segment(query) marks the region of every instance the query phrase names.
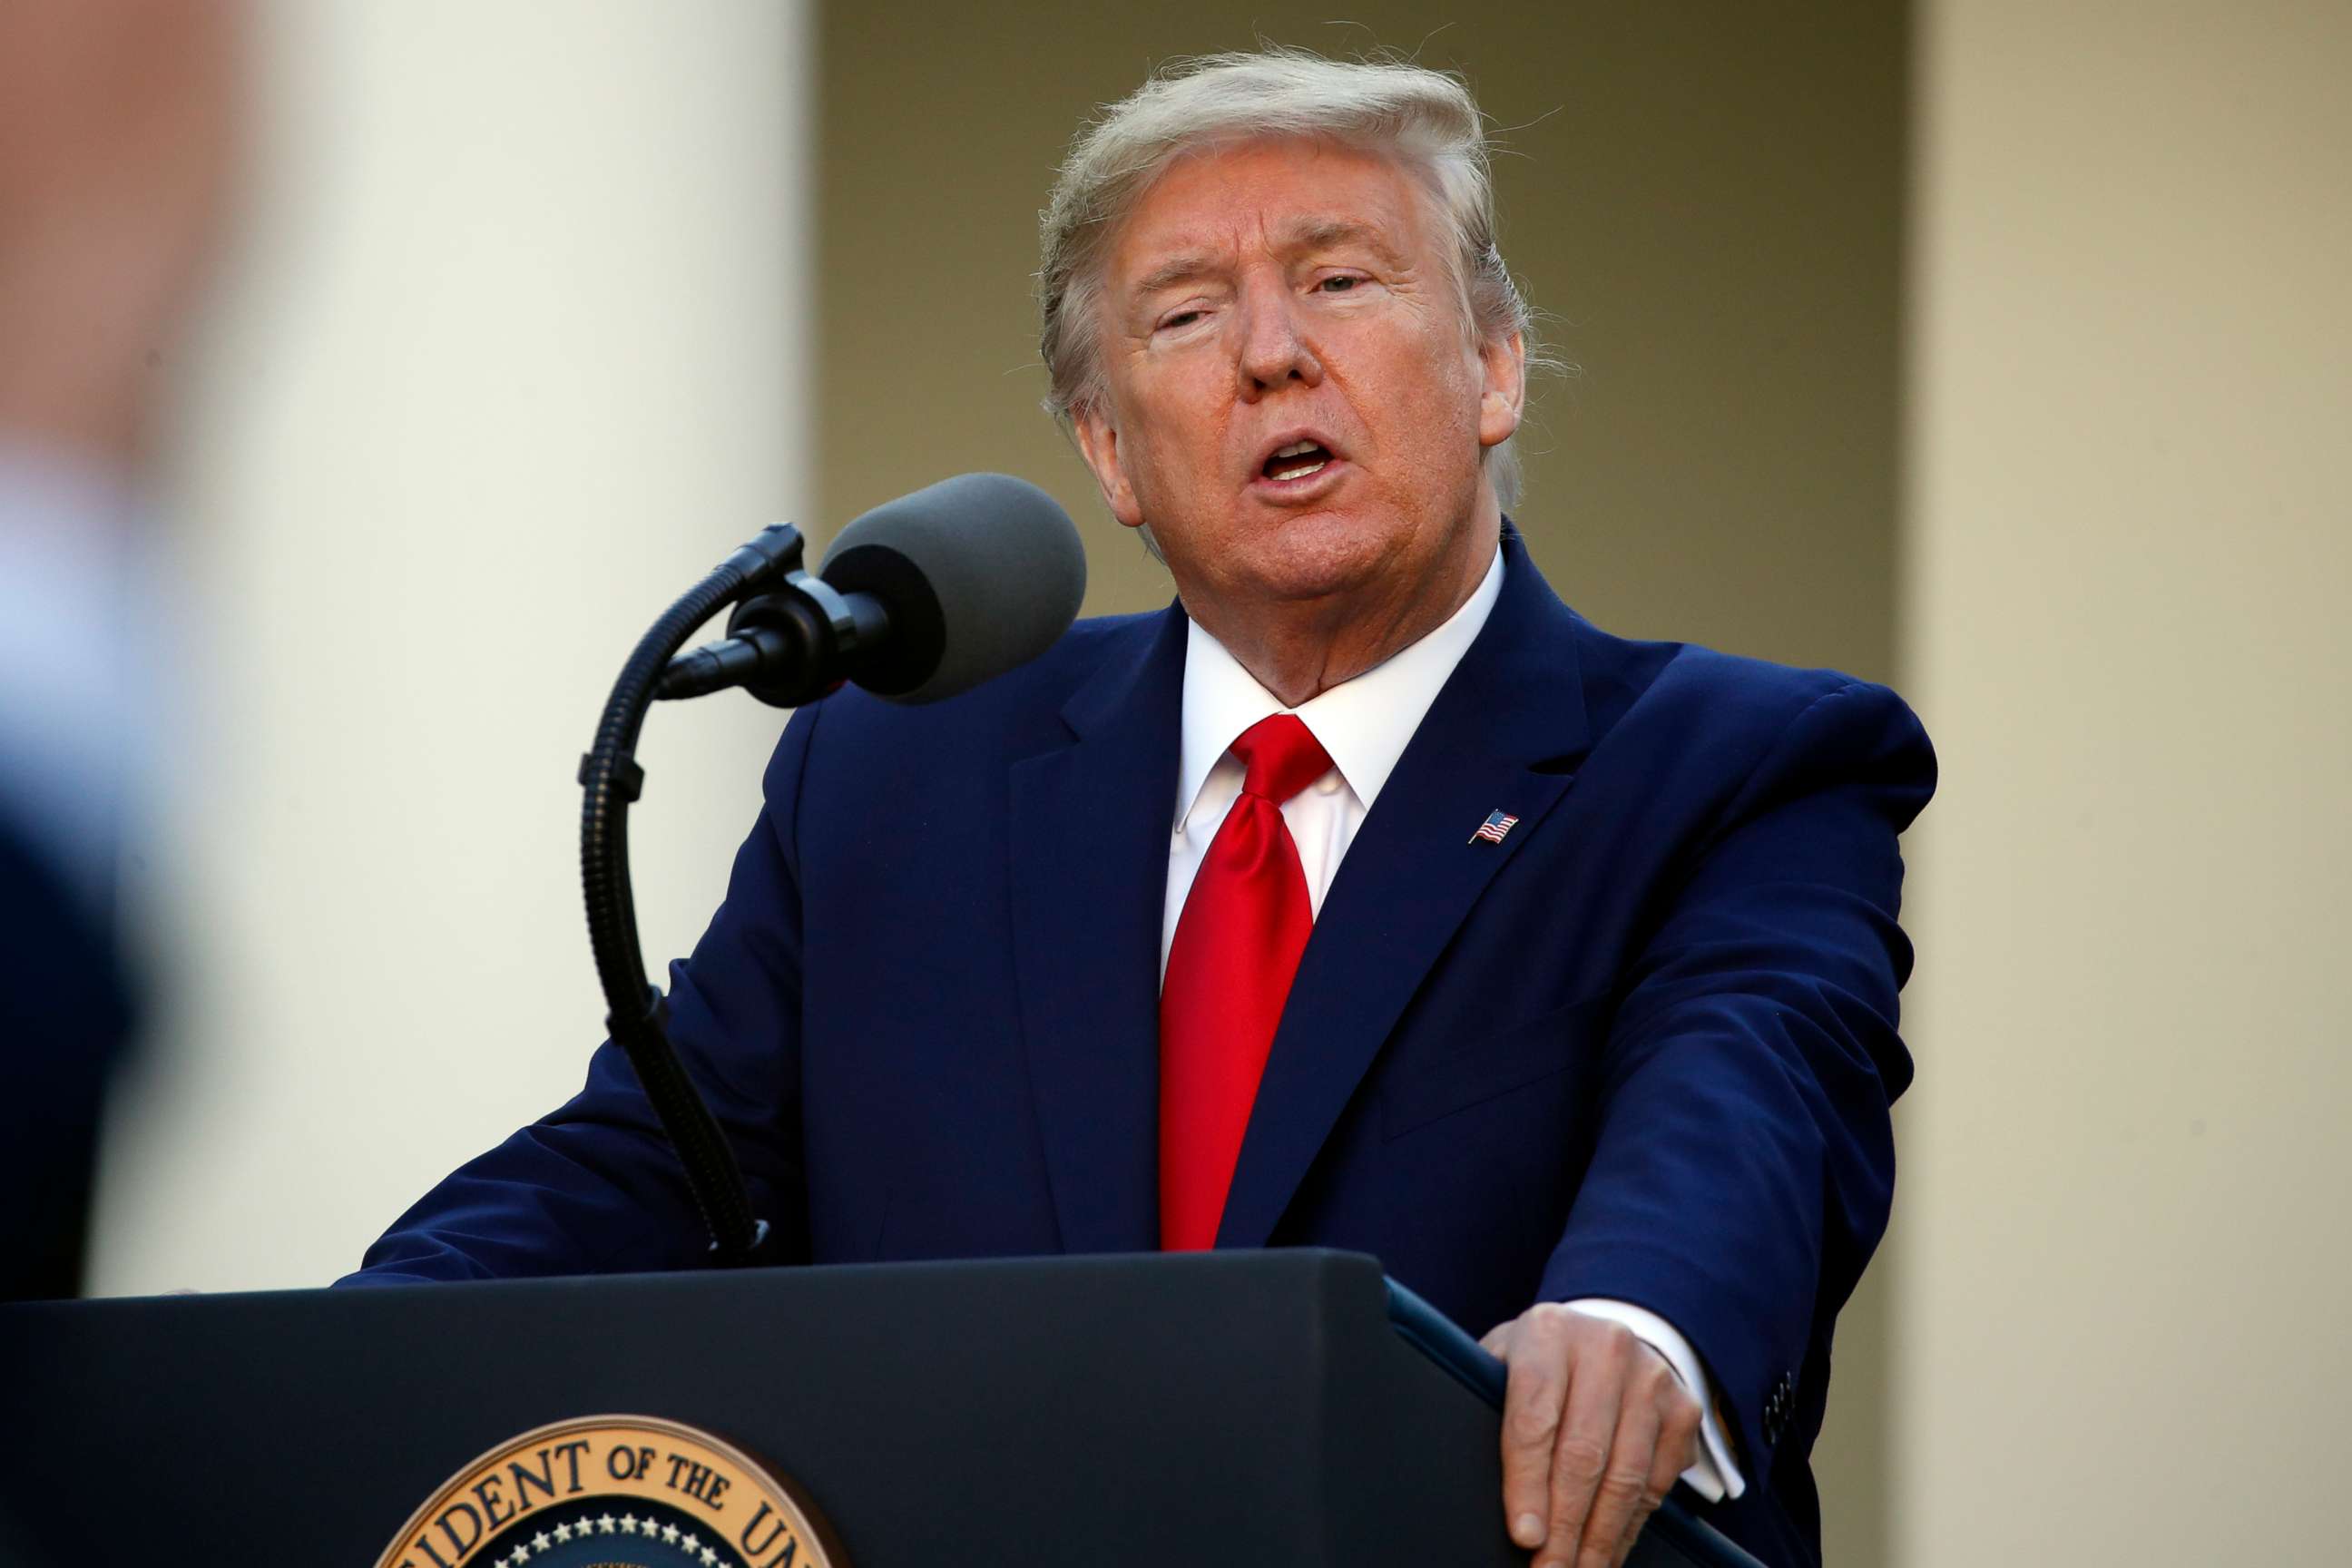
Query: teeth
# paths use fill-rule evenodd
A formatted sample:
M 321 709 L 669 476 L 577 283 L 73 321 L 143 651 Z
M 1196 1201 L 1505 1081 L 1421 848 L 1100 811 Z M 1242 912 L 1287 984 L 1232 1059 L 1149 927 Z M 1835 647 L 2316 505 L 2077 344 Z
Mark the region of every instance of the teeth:
M 1275 458 L 1297 456 L 1316 448 L 1317 443 L 1307 440 L 1302 440 L 1279 449 L 1271 456 Z
M 1308 476 L 1319 471 L 1326 465 L 1324 461 L 1319 460 L 1313 463 L 1294 468 L 1276 469 L 1271 476 L 1276 481 L 1285 481 Z

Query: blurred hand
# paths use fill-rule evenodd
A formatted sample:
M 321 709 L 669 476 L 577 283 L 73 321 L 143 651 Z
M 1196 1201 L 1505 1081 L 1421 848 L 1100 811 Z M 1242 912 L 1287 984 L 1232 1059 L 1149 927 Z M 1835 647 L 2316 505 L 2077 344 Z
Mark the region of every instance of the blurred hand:
M 194 293 L 220 220 L 233 144 L 241 8 L 236 0 L 0 0 L 0 436 L 121 464 L 136 458 L 152 410 L 156 364 Z
M 1536 1552 L 1536 1568 L 1617 1568 L 1625 1562 L 1643 1524 L 1695 1458 L 1703 1412 L 1664 1357 L 1622 1325 L 1544 1302 L 1486 1333 L 1480 1342 L 1509 1366 L 1501 1441 L 1504 1515 L 1513 1541 Z

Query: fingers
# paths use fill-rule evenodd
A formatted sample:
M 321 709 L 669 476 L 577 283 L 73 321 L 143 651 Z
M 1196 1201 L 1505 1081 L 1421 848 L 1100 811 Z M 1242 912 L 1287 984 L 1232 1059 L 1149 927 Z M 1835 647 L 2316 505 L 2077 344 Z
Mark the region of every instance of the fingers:
M 1701 1405 L 1679 1379 L 1670 1377 L 1660 1399 L 1660 1433 L 1650 1479 L 1652 1489 L 1662 1498 L 1670 1491 L 1683 1472 L 1698 1461 L 1703 1413 Z
M 1662 1365 L 1663 1381 L 1657 1384 L 1655 1399 L 1647 1402 L 1658 1415 L 1652 1455 L 1638 1505 L 1632 1511 L 1609 1563 L 1621 1565 L 1629 1560 L 1642 1531 L 1682 1475 L 1696 1459 L 1702 1409 L 1685 1385 Z M 1588 1538 L 1596 1535 L 1596 1531 L 1588 1527 Z
M 1622 1568 L 1630 1559 L 1643 1530 L 1663 1500 L 1663 1493 L 1651 1500 L 1645 1507 L 1639 1510 L 1622 1539 L 1619 1542 L 1612 1555 L 1607 1559 L 1613 1568 Z
M 1618 1324 L 1547 1303 L 1488 1332 L 1480 1342 L 1509 1365 L 1500 1445 L 1506 1521 L 1514 1542 L 1535 1552 L 1535 1568 L 1616 1568 L 1626 1561 L 1641 1530 L 1696 1455 L 1701 1411 L 1664 1357 Z
M 1610 1468 L 1622 1422 L 1633 1339 L 1617 1325 L 1585 1320 L 1591 1328 L 1579 1327 L 1566 1407 L 1554 1445 L 1550 1475 L 1550 1512 L 1542 1549 L 1537 1559 L 1539 1568 L 1590 1568 L 1606 1562 L 1606 1550 L 1596 1559 L 1581 1554 L 1587 1530 L 1598 1509 L 1608 1508 L 1612 1531 L 1622 1532 L 1623 1523 L 1616 1503 L 1623 1478 Z M 1647 1474 L 1648 1441 L 1641 1442 L 1640 1475 Z M 1594 1538 L 1614 1544 L 1615 1536 L 1594 1533 Z
M 1658 1417 L 1654 1404 L 1637 1394 L 1626 1399 L 1620 1410 L 1610 1449 L 1594 1491 L 1574 1558 L 1577 1568 L 1616 1568 L 1625 1549 L 1663 1495 L 1651 1492 L 1649 1484 L 1658 1434 Z
M 1557 1320 L 1565 1313 L 1538 1308 L 1487 1335 L 1487 1342 L 1501 1342 L 1508 1363 L 1508 1378 L 1501 1431 L 1501 1454 L 1506 1524 L 1515 1543 L 1530 1551 L 1545 1542 L 1555 1441 L 1566 1400 L 1569 1374 L 1566 1332 Z

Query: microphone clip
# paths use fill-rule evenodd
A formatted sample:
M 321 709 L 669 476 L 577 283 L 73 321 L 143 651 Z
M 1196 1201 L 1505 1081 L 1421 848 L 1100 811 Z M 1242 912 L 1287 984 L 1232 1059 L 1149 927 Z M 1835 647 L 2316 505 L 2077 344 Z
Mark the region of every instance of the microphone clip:
M 844 593 L 803 568 L 804 541 L 792 525 L 772 525 L 730 559 L 745 567 L 746 586 L 756 591 L 740 601 L 730 616 L 724 638 L 670 659 L 652 693 L 656 700 L 684 700 L 738 686 L 763 703 L 790 710 L 837 689 L 859 652 L 875 647 L 888 632 L 888 619 L 879 600 L 866 593 Z

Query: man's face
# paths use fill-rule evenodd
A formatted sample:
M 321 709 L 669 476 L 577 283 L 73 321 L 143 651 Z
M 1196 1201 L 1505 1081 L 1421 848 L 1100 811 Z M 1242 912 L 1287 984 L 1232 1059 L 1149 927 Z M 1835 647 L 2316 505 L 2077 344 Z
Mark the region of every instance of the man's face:
M 1110 244 L 1097 327 L 1108 399 L 1077 418 L 1080 445 L 1119 521 L 1150 525 L 1189 611 L 1220 637 L 1228 624 L 1302 608 L 1345 630 L 1349 621 L 1408 621 L 1430 595 L 1465 596 L 1490 558 L 1496 511 L 1478 458 L 1517 429 L 1521 393 L 1520 342 L 1475 342 L 1426 190 L 1386 158 L 1327 142 L 1276 140 L 1188 156 L 1171 166 L 1138 203 Z

